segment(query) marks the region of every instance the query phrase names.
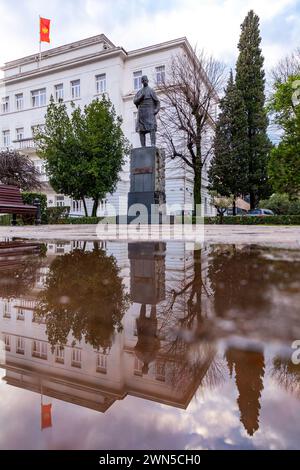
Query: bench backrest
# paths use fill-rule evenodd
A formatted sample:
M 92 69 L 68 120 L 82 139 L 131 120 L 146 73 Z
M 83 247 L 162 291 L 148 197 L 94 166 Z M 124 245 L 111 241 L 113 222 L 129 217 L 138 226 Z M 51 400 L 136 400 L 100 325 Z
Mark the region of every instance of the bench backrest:
M 1 185 L 0 183 L 0 204 L 9 204 L 24 205 L 21 194 L 20 189 L 14 186 L 6 185 Z

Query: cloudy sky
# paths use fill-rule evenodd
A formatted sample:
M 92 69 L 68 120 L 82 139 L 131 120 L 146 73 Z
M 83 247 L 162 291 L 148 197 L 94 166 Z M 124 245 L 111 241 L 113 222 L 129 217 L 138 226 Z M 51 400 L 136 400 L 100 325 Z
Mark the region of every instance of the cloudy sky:
M 52 19 L 51 48 L 104 32 L 115 44 L 128 50 L 182 36 L 187 36 L 192 45 L 204 48 L 229 65 L 233 65 L 237 51 L 236 46 L 238 40 L 241 22 L 249 9 L 253 8 L 260 17 L 263 40 L 263 48 L 267 68 L 271 67 L 284 55 L 299 45 L 300 13 L 300 0 L 171 0 L 79 0 L 0 0 L 0 15 L 1 19 L 0 38 L 0 64 L 36 52 L 38 48 L 38 15 Z M 42 48 L 47 49 L 49 44 L 44 44 Z

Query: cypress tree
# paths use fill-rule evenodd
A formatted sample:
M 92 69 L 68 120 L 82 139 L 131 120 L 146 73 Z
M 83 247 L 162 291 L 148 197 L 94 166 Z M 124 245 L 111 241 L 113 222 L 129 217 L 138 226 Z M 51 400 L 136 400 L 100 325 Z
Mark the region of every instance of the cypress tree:
M 220 101 L 220 113 L 216 125 L 214 144 L 214 155 L 209 172 L 210 189 L 216 191 L 223 196 L 233 196 L 234 200 L 233 209 L 233 214 L 236 214 L 235 200 L 238 196 L 247 193 L 247 182 L 248 178 L 247 167 L 248 148 L 247 129 L 247 114 L 242 95 L 235 85 L 232 71 L 231 71 L 224 97 Z
M 259 18 L 251 9 L 241 26 L 241 34 L 238 46 L 239 52 L 236 68 L 236 85 L 242 95 L 246 107 L 248 124 L 248 192 L 250 195 L 250 201 L 251 209 L 254 209 L 260 197 L 265 197 L 268 191 L 267 170 L 268 157 L 271 146 L 270 140 L 267 135 L 268 120 L 265 108 L 265 85 L 264 60 L 260 46 L 261 40 L 259 26 Z

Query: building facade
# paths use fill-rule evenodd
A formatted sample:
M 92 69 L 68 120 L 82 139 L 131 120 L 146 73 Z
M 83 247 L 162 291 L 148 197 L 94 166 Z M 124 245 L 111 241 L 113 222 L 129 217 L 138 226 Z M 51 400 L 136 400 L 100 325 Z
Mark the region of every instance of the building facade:
M 82 201 L 75 201 L 62 194 L 56 194 L 49 184 L 43 161 L 37 155 L 33 139 L 34 127 L 43 125 L 48 103 L 52 95 L 56 101 L 63 100 L 69 108 L 72 102 L 81 107 L 106 93 L 114 104 L 117 114 L 123 117 L 123 131 L 134 147 L 140 146 L 139 137 L 135 130 L 135 122 L 137 114 L 133 101 L 134 94 L 141 86 L 141 75 L 148 75 L 151 87 L 158 86 L 168 73 L 168 67 L 172 56 L 181 52 L 192 51 L 186 37 L 127 52 L 121 47 L 116 47 L 106 36 L 102 34 L 97 36 L 66 45 L 43 52 L 40 61 L 38 55 L 33 55 L 6 63 L 2 68 L 4 77 L 0 84 L 1 109 L 0 118 L 0 148 L 17 148 L 32 159 L 40 173 L 49 206 L 70 206 L 72 215 L 84 214 Z M 193 195 L 193 175 L 190 169 L 186 167 L 181 168 L 171 160 L 166 159 L 166 197 L 168 206 L 185 207 L 187 212 L 192 209 Z M 129 189 L 129 158 L 122 169 L 116 192 L 101 202 L 98 215 L 109 214 L 112 205 L 119 214 L 127 214 L 127 196 Z M 215 214 L 206 190 L 208 164 L 203 171 L 203 204 L 207 215 Z M 88 202 L 88 210 L 91 211 L 91 202 Z

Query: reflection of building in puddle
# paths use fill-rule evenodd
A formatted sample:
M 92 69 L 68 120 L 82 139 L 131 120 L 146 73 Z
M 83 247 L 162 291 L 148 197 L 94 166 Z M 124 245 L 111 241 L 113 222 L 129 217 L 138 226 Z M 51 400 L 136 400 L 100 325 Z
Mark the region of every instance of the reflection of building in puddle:
M 183 408 L 187 406 L 208 370 L 212 358 L 187 370 L 186 354 L 175 354 L 165 345 L 170 343 L 164 332 L 160 332 L 161 317 L 164 307 L 165 291 L 187 282 L 193 271 L 192 250 L 186 250 L 185 245 L 180 243 L 170 243 L 167 250 L 163 243 L 157 248 L 157 244 L 144 246 L 145 251 L 139 252 L 137 258 L 133 258 L 132 245 L 129 249 L 130 257 L 129 261 L 127 244 L 108 242 L 105 247 L 95 247 L 91 244 L 76 246 L 64 243 L 59 246 L 59 254 L 54 243 L 36 272 L 36 282 L 27 295 L 5 296 L 0 300 L 1 316 L 1 328 L 5 354 L 1 366 L 6 369 L 5 381 L 9 384 L 37 392 L 55 398 L 104 412 L 117 400 L 123 399 L 127 394 Z M 110 252 L 117 259 L 126 292 L 132 291 L 132 302 L 122 320 L 123 330 L 115 334 L 110 348 L 96 348 L 82 339 L 75 342 L 72 334 L 68 333 L 66 345 L 51 345 L 48 340 L 47 327 L 47 319 L 37 315 L 37 305 L 40 292 L 44 293 L 42 283 L 38 284 L 41 272 L 47 278 L 42 281 L 47 284 L 53 273 L 62 273 L 54 270 L 53 263 L 59 259 L 63 261 L 62 252 L 69 254 L 75 253 L 78 248 L 89 253 L 106 248 L 107 258 L 110 259 Z M 147 376 L 142 374 L 143 363 L 135 352 L 138 343 L 137 330 L 138 321 L 142 321 L 144 317 L 154 324 L 160 346 L 147 364 L 148 370 Z M 71 263 L 67 268 L 72 283 L 76 269 Z M 105 300 L 98 298 L 98 310 L 106 310 Z M 180 371 L 181 380 L 174 381 Z M 68 293 L 72 302 L 76 296 Z M 145 353 L 142 340 L 141 354 Z M 90 297 L 92 302 L 93 293 L 91 288 Z M 60 277 L 57 282 L 65 282 Z M 55 264 L 55 269 L 59 269 L 59 265 Z M 65 258 L 70 262 L 72 258 Z
M 294 272 L 287 254 L 283 259 L 277 251 L 271 258 L 266 250 L 255 247 L 204 247 L 194 252 L 193 246 L 171 242 L 132 243 L 112 242 L 99 243 L 79 242 L 65 242 L 58 245 L 49 243 L 47 254 L 43 256 L 27 254 L 25 264 L 10 254 L 12 270 L 1 269 L 0 298 L 0 324 L 4 350 L 1 359 L 2 368 L 6 369 L 5 379 L 9 384 L 66 401 L 104 412 L 117 400 L 123 400 L 127 394 L 182 408 L 187 407 L 198 387 L 217 386 L 224 375 L 224 358 L 216 359 L 214 340 L 220 338 L 225 341 L 233 332 L 242 338 L 255 339 L 259 330 L 259 338 L 268 341 L 276 331 L 275 339 L 287 339 L 286 329 L 279 331 L 278 326 L 282 324 L 271 294 L 280 286 L 279 306 L 285 301 L 287 291 L 292 299 L 298 296 L 299 270 Z M 243 342 L 236 347 L 227 348 L 225 356 L 238 393 L 237 403 L 241 421 L 250 436 L 258 430 L 265 369 L 264 353 L 243 350 Z M 290 365 L 275 358 L 273 375 L 284 387 L 299 393 L 300 373 Z M 295 306 L 289 312 L 289 334 L 293 333 L 298 324 L 294 320 Z M 276 319 L 276 324 L 266 324 L 266 319 Z M 293 290 L 289 291 L 292 280 Z

